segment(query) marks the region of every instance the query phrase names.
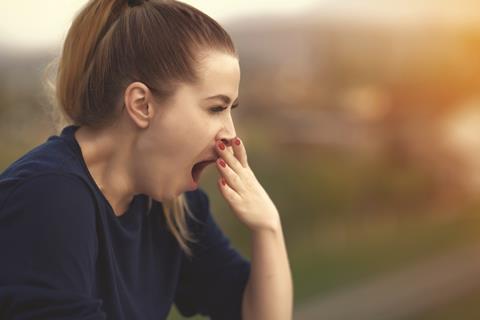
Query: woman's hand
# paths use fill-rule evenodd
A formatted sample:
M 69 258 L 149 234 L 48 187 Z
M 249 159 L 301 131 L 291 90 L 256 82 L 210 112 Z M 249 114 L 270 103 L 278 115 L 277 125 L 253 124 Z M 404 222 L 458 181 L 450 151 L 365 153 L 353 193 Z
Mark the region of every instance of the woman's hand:
M 221 141 L 217 141 L 216 146 L 217 151 L 220 157 L 216 160 L 216 166 L 220 173 L 220 177 L 216 182 L 223 196 L 240 221 L 252 231 L 264 230 L 277 230 L 280 224 L 280 218 L 276 207 L 253 173 L 248 164 L 246 150 L 241 140 L 238 137 L 230 141 L 231 148 L 227 146 Z

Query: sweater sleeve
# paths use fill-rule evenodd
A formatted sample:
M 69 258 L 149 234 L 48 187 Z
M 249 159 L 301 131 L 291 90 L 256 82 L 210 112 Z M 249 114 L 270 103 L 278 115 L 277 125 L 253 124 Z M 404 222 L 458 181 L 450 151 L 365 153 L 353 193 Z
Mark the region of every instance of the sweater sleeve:
M 190 228 L 198 242 L 189 245 L 194 253 L 192 259 L 183 254 L 179 280 L 175 297 L 175 305 L 181 314 L 188 317 L 197 314 L 208 316 L 213 320 L 241 320 L 241 308 L 243 293 L 250 274 L 250 262 L 243 257 L 230 245 L 230 241 L 223 233 L 216 223 L 210 211 L 208 197 L 203 190 L 197 189 L 198 202 L 192 203 L 200 208 L 200 212 L 196 218 L 200 217 L 201 223 L 196 223 Z
M 57 320 L 62 319 L 84 319 L 95 320 L 106 319 L 101 309 L 102 301 L 92 297 L 97 249 L 95 217 L 95 205 L 88 188 L 80 178 L 69 174 L 50 173 L 27 178 L 17 184 L 0 207 L 0 319 L 22 320 L 45 319 Z

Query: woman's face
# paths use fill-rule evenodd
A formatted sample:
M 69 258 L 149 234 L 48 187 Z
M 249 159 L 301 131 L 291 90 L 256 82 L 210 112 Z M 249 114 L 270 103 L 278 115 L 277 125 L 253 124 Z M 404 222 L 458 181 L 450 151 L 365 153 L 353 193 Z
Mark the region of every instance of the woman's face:
M 218 157 L 215 147 L 217 141 L 223 139 L 228 141 L 236 137 L 236 133 L 231 113 L 231 106 L 237 104 L 238 91 L 240 80 L 240 69 L 238 59 L 228 54 L 211 52 L 204 61 L 200 75 L 201 81 L 195 85 L 182 84 L 176 92 L 172 100 L 166 105 L 153 105 L 155 114 L 148 126 L 139 139 L 139 149 L 142 166 L 136 170 L 142 172 L 142 186 L 150 196 L 159 201 L 166 199 L 172 199 L 183 192 L 196 189 L 198 185 L 192 177 L 192 167 L 200 161 L 209 160 L 215 161 Z M 209 98 L 223 94 L 228 102 L 221 98 Z M 209 166 L 216 164 L 212 162 Z

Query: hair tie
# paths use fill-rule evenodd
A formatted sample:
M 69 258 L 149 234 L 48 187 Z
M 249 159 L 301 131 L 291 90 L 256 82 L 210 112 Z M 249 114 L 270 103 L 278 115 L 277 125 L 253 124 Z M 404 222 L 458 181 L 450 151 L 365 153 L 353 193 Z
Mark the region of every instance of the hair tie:
M 130 7 L 134 7 L 140 5 L 142 5 L 144 2 L 144 0 L 128 0 L 128 6 Z

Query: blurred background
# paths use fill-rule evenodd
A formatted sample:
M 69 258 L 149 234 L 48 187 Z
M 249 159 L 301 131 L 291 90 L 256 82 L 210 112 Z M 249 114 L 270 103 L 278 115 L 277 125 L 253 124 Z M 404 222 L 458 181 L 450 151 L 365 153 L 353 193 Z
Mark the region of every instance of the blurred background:
M 413 319 L 480 319 L 480 279 L 480 4 L 479 0 L 354 1 L 269 1 L 245 2 L 225 1 L 186 1 L 218 20 L 231 35 L 239 52 L 242 77 L 240 89 L 240 108 L 232 111 L 238 134 L 245 141 L 250 165 L 280 211 L 295 287 L 295 319 Z M 53 134 L 57 134 L 42 80 L 44 68 L 58 54 L 73 15 L 86 1 L 19 1 L 3 3 L 0 19 L 0 170 Z M 237 249 L 250 258 L 249 233 L 235 218 L 215 185 L 216 169 L 207 168 L 200 186 L 210 195 L 212 212 Z M 169 320 L 182 319 L 173 306 Z

